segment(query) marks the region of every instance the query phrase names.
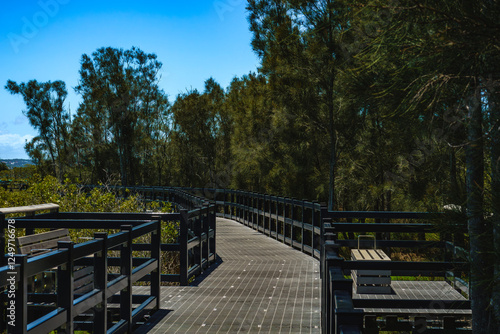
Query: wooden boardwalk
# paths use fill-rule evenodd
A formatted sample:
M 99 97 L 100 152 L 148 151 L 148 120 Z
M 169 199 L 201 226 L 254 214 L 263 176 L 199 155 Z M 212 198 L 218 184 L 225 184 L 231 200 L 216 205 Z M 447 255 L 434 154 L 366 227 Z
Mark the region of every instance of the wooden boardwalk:
M 162 287 L 161 309 L 152 316 L 148 323 L 139 329 L 137 333 L 180 333 L 184 334 L 197 333 L 320 333 L 321 286 L 319 262 L 313 258 L 259 233 L 239 223 L 227 219 L 217 218 L 217 252 L 220 257 L 216 268 L 208 274 L 194 282 L 192 286 L 182 287 Z

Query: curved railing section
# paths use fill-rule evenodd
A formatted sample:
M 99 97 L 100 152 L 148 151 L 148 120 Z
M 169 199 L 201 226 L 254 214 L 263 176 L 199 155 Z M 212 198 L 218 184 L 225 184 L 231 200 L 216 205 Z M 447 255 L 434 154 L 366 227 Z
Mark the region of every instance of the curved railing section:
M 426 331 L 430 325 L 435 330 L 467 333 L 469 324 L 460 311 L 470 308 L 470 300 L 465 299 L 393 300 L 367 298 L 353 299 L 353 283 L 351 272 L 358 270 L 390 270 L 394 276 L 411 279 L 416 276 L 428 276 L 446 281 L 464 296 L 468 298 L 468 283 L 462 278 L 469 273 L 466 251 L 453 243 L 453 237 L 449 225 L 447 230 L 437 228 L 436 222 L 443 218 L 442 213 L 398 212 L 368 212 L 328 211 L 326 206 L 319 203 L 237 190 L 197 188 L 173 188 L 207 199 L 216 205 L 217 216 L 233 219 L 316 258 L 321 262 L 322 296 L 322 328 L 325 333 L 358 333 L 369 330 L 374 333 L 381 331 Z M 430 249 L 440 256 L 432 261 L 354 261 L 349 256 L 349 251 L 358 245 L 357 235 L 370 233 L 376 236 L 377 246 L 383 249 L 390 255 L 393 249 L 415 252 Z M 165 189 L 152 187 L 146 188 L 136 188 L 145 197 L 157 196 Z M 382 312 L 363 313 L 363 308 L 378 309 L 402 309 L 397 315 L 389 316 Z M 429 325 L 421 316 L 415 316 L 416 310 L 431 309 L 434 315 Z M 401 239 L 402 234 L 410 237 Z
M 172 282 L 187 286 L 192 278 L 204 272 L 216 259 L 215 206 L 208 201 L 178 190 L 162 193 L 165 201 L 177 201 L 178 213 L 60 213 L 57 205 L 49 204 L 24 207 L 0 209 L 0 249 L 5 250 L 6 255 L 0 258 L 0 287 L 4 293 L 0 296 L 4 305 L 13 306 L 1 310 L 0 332 L 17 333 L 48 333 L 62 327 L 67 333 L 79 330 L 100 333 L 115 333 L 132 332 L 136 324 L 143 321 L 144 315 L 159 309 L 161 282 Z M 93 230 L 98 229 L 106 232 L 94 233 L 92 240 L 82 243 L 60 242 L 59 249 L 37 256 L 16 255 L 15 236 L 33 234 L 35 229 L 44 229 Z M 58 266 L 55 290 L 49 293 L 36 293 L 28 290 L 28 279 Z M 94 288 L 90 293 L 78 294 L 74 288 L 74 266 L 92 267 Z M 162 273 L 161 260 L 167 253 L 178 254 L 179 273 Z M 179 230 L 177 240 L 172 243 L 162 243 L 161 237 L 164 224 L 175 224 Z M 132 295 L 132 285 L 140 282 L 150 286 L 150 294 Z M 115 256 L 108 255 L 108 251 L 115 251 Z M 108 272 L 109 267 L 114 268 L 114 272 Z

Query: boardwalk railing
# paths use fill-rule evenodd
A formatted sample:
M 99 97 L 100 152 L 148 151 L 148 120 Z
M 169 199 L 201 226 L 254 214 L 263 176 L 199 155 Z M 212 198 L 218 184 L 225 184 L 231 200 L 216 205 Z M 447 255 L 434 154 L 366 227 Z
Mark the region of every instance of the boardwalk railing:
M 445 280 L 468 298 L 468 288 L 463 276 L 468 274 L 468 264 L 466 258 L 466 251 L 452 243 L 446 231 L 440 231 L 434 222 L 442 218 L 442 214 L 402 212 L 329 212 L 325 205 L 306 201 L 241 191 L 221 189 L 179 188 L 185 191 L 207 198 L 215 202 L 218 216 L 233 219 L 316 258 L 321 261 L 321 274 L 323 287 L 322 304 L 322 328 L 325 333 L 377 333 L 381 330 L 390 331 L 416 331 L 423 332 L 432 327 L 435 333 L 460 332 L 470 332 L 468 323 L 461 314 L 454 316 L 454 311 L 470 308 L 470 300 L 403 300 L 353 299 L 353 281 L 349 276 L 352 270 L 391 270 L 393 276 L 406 277 L 423 276 Z M 387 261 L 374 263 L 370 261 L 352 261 L 346 254 L 346 250 L 357 247 L 356 235 L 370 233 L 376 234 L 377 245 L 388 252 L 409 250 L 414 253 L 429 250 L 441 257 L 432 261 Z M 377 312 L 364 313 L 363 308 L 380 309 L 407 309 L 395 316 Z M 149 188 L 149 196 L 164 190 L 157 188 Z M 433 310 L 432 317 L 421 310 Z M 406 240 L 399 240 L 403 235 Z
M 469 332 L 467 318 L 456 311 L 470 308 L 470 300 L 403 300 L 353 299 L 353 283 L 350 270 L 390 270 L 393 276 L 428 276 L 441 278 L 467 296 L 467 284 L 463 277 L 468 274 L 467 251 L 453 244 L 447 233 L 439 230 L 434 222 L 440 218 L 440 214 L 398 212 L 329 212 L 324 204 L 235 190 L 155 187 L 115 187 L 115 191 L 125 193 L 134 192 L 140 194 L 144 200 L 159 200 L 177 202 L 181 212 L 167 219 L 180 222 L 180 236 L 177 244 L 161 245 L 161 251 L 180 251 L 181 270 L 178 276 L 161 276 L 163 281 L 177 281 L 186 285 L 189 277 L 202 271 L 215 257 L 215 215 L 236 220 L 270 237 L 287 244 L 319 260 L 321 264 L 322 294 L 322 329 L 324 333 L 377 333 L 381 331 L 404 331 L 425 332 L 432 327 L 432 333 Z M 413 253 L 429 250 L 433 261 L 386 261 L 378 263 L 367 261 L 352 261 L 347 254 L 349 249 L 357 247 L 357 234 L 375 233 L 378 245 L 388 253 L 409 251 Z M 388 308 L 408 310 L 391 315 L 376 311 Z M 66 227 L 67 223 L 55 224 L 51 213 L 45 217 L 52 220 L 53 227 Z M 32 219 L 26 221 L 26 228 L 38 227 Z M 76 214 L 71 214 L 64 220 L 79 219 Z M 139 246 L 136 250 L 147 250 L 147 246 Z M 421 310 L 434 309 L 432 315 Z M 43 216 L 37 216 L 38 223 L 43 221 Z M 367 313 L 363 312 L 365 308 L 375 309 Z M 100 219 L 114 219 L 102 215 Z
M 66 333 L 71 333 L 75 330 L 91 330 L 96 333 L 120 333 L 126 331 L 131 332 L 134 325 L 141 319 L 145 312 L 153 311 L 159 309 L 160 293 L 160 242 L 161 226 L 159 221 L 132 221 L 137 226 L 133 226 L 124 220 L 112 222 L 110 228 L 121 228 L 120 232 L 109 235 L 105 233 L 96 233 L 94 240 L 79 244 L 59 241 L 58 250 L 30 258 L 26 255 L 12 255 L 15 259 L 15 265 L 9 261 L 8 265 L 0 268 L 0 285 L 9 292 L 3 296 L 9 306 L 5 310 L 2 327 L 6 325 L 8 333 L 47 333 L 62 327 Z M 50 270 L 57 266 L 57 282 L 54 293 L 42 294 L 28 294 L 28 277 Z M 83 295 L 76 295 L 74 291 L 74 280 L 73 269 L 75 265 L 94 266 L 94 290 Z M 150 234 L 149 247 L 151 254 L 148 258 L 138 258 L 133 256 L 133 240 Z M 132 296 L 132 285 L 146 278 L 150 283 L 150 295 Z M 108 329 L 108 312 L 112 302 L 119 303 L 119 319 Z M 108 268 L 113 262 L 121 268 L 113 280 L 108 273 Z M 119 258 L 110 258 L 107 250 L 119 250 Z M 85 321 L 85 315 L 90 312 L 95 314 L 92 322 Z M 22 227 L 27 220 L 15 219 L 16 227 Z M 133 309 L 132 309 L 132 304 L 141 304 Z M 51 224 L 36 224 L 45 227 Z M 30 222 L 41 223 L 34 219 Z
M 201 273 L 216 259 L 215 244 L 215 207 L 189 194 L 183 195 L 176 189 L 175 195 L 183 198 L 180 213 L 59 213 L 56 206 L 47 205 L 27 207 L 0 209 L 0 247 L 6 250 L 0 269 L 0 287 L 6 292 L 2 295 L 3 315 L 0 321 L 0 333 L 10 326 L 7 333 L 47 333 L 56 329 L 71 333 L 75 330 L 84 330 L 100 333 L 115 333 L 130 332 L 146 313 L 157 310 L 159 306 L 161 282 L 176 282 L 187 286 L 191 278 Z M 60 242 L 59 249 L 36 257 L 31 257 L 15 255 L 15 236 L 24 233 L 29 234 L 40 228 L 66 228 L 72 230 L 99 229 L 107 232 L 95 233 L 93 240 L 78 244 Z M 57 267 L 57 283 L 53 293 L 28 293 L 27 283 L 29 277 Z M 84 295 L 77 295 L 73 289 L 73 270 L 74 266 L 94 266 L 94 290 Z M 169 251 L 178 254 L 179 268 L 178 273 L 162 273 L 161 260 Z M 177 242 L 162 244 L 161 235 L 163 224 L 173 224 L 178 226 Z M 138 282 L 150 285 L 150 295 L 132 295 L 132 285 Z M 10 218 L 16 214 L 27 214 L 22 217 Z M 111 257 L 108 251 L 119 252 Z M 52 211 L 35 215 L 37 211 Z M 114 272 L 108 274 L 108 268 L 114 268 Z M 109 230 L 119 231 L 108 235 Z M 8 305 L 14 305 L 9 311 Z
M 468 263 L 459 258 L 450 259 L 449 252 L 451 243 L 440 238 L 436 240 L 427 240 L 426 235 L 444 234 L 434 224 L 411 221 L 432 221 L 438 219 L 440 215 L 425 213 L 391 212 L 328 212 L 324 221 L 325 242 L 324 247 L 324 268 L 329 268 L 323 272 L 325 311 L 328 315 L 323 318 L 323 325 L 335 333 L 364 331 L 377 334 L 379 330 L 390 331 L 406 331 L 427 332 L 428 326 L 433 328 L 433 333 L 455 333 L 470 332 L 468 322 L 463 322 L 464 315 L 454 315 L 455 311 L 460 311 L 471 307 L 470 300 L 426 299 L 352 299 L 352 280 L 345 277 L 353 270 L 391 270 L 392 276 L 427 277 L 446 279 L 453 278 L 449 283 L 462 293 L 468 293 L 468 289 L 463 289 L 467 284 L 462 280 L 463 285 L 458 285 L 455 279 L 468 271 Z M 379 235 L 377 245 L 390 253 L 393 249 L 418 251 L 431 250 L 438 251 L 442 259 L 431 261 L 358 261 L 346 260 L 338 255 L 346 248 L 355 248 L 359 240 L 339 238 L 343 235 L 364 234 L 368 232 L 372 232 Z M 391 236 L 404 233 L 415 236 L 412 240 L 391 240 Z M 367 314 L 359 311 L 364 308 L 380 309 L 380 311 Z M 401 309 L 397 314 L 388 315 L 382 309 Z M 426 313 L 420 310 L 432 310 L 432 314 Z M 369 223 L 365 220 L 382 221 Z M 355 224 L 352 220 L 360 221 Z

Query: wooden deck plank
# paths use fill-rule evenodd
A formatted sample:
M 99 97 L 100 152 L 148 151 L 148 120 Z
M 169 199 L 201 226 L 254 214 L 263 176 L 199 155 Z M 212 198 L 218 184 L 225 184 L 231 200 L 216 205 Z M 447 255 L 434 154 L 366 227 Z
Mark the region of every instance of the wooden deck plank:
M 217 218 L 217 252 L 220 258 L 217 268 L 194 286 L 182 287 L 163 287 L 161 305 L 163 310 L 153 315 L 148 323 L 139 329 L 138 333 L 282 333 L 320 333 L 321 320 L 320 315 L 321 291 L 319 262 L 311 257 L 234 221 Z
M 391 292 L 386 294 L 381 294 L 377 293 L 369 294 L 357 293 L 353 289 L 353 299 L 376 299 L 385 300 L 389 299 L 426 300 L 465 300 L 465 298 L 445 281 L 392 281 L 391 288 Z M 429 304 L 429 308 L 407 310 L 384 308 L 380 309 L 364 308 L 365 313 L 374 313 L 397 314 L 403 312 L 409 312 L 417 314 L 438 314 L 461 315 L 471 315 L 471 310 L 445 310 L 440 307 L 439 303 L 434 302 Z

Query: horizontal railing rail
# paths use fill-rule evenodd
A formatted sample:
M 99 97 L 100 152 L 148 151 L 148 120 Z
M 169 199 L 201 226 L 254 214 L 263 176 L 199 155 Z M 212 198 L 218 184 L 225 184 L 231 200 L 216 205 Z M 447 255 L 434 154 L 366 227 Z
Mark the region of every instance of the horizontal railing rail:
M 27 216 L 32 216 L 41 211 L 48 211 L 51 213 L 57 213 L 59 210 L 59 205 L 52 203 L 48 203 L 44 204 L 16 207 L 4 208 L 0 208 L 0 214 L 4 215 L 11 214 L 24 214 Z

